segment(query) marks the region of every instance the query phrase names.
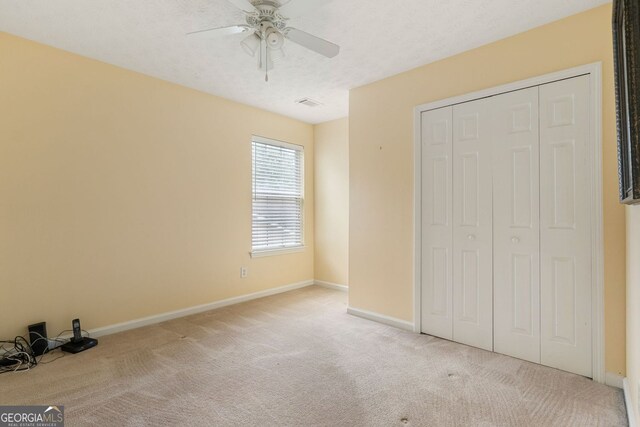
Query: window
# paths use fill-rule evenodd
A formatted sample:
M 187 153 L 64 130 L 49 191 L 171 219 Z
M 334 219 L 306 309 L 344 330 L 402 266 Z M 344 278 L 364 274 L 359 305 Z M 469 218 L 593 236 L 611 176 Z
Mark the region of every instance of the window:
M 293 248 L 303 248 L 303 196 L 304 192 L 303 177 L 303 147 L 254 136 L 252 140 L 252 159 L 253 167 L 252 180 L 253 186 L 252 209 L 252 254 L 268 251 L 286 250 Z

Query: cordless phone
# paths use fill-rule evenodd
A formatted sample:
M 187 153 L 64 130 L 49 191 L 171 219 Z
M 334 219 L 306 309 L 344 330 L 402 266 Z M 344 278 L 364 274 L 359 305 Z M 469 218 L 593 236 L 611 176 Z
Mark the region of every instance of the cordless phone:
M 72 322 L 73 335 L 72 342 L 77 343 L 82 342 L 83 339 L 81 331 L 82 332 L 79 319 L 74 319 Z
M 86 337 L 82 337 L 82 331 L 79 318 L 72 320 L 72 325 L 73 335 L 69 341 L 61 346 L 62 351 L 73 353 L 78 353 L 84 351 L 93 347 L 97 346 L 98 340 L 94 338 Z

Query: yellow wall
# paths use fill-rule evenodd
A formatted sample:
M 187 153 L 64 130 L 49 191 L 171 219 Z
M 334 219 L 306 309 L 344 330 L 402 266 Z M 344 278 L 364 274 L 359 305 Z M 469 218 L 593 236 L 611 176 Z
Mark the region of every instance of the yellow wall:
M 313 279 L 313 126 L 21 39 L 0 32 L 0 279 L 2 306 L 0 310 L 0 338 L 26 333 L 26 324 L 47 320 L 50 335 L 70 327 L 71 318 L 80 317 L 84 328 L 94 328 L 306 280 Z M 305 218 L 306 252 L 251 260 L 251 137 L 252 133 L 305 146 Z M 240 279 L 240 266 L 249 267 L 249 278 Z
M 618 202 L 611 25 L 611 5 L 606 5 L 473 50 L 350 91 L 350 280 L 350 305 L 412 322 L 413 306 L 413 225 L 413 108 L 420 104 L 459 95 L 593 62 L 603 61 L 603 134 L 605 265 L 606 370 L 618 374 L 625 373 L 625 229 L 624 210 Z
M 349 179 L 348 119 L 344 118 L 316 125 L 314 129 L 315 173 L 315 279 L 321 281 L 348 286 Z
M 627 376 L 632 405 L 635 412 L 636 420 L 640 420 L 640 298 L 640 257 L 640 205 L 628 206 L 626 211 L 627 219 L 627 294 Z

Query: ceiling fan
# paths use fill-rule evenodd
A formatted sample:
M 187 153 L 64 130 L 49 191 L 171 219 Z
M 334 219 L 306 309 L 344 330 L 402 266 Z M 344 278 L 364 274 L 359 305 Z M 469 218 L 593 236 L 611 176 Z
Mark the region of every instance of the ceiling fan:
M 340 47 L 333 43 L 287 25 L 288 20 L 292 17 L 298 16 L 326 2 L 322 0 L 291 0 L 287 1 L 265 0 L 227 0 L 244 12 L 246 16 L 246 24 L 241 24 L 202 30 L 186 33 L 190 36 L 207 37 L 214 37 L 242 33 L 251 33 L 239 43 L 246 52 L 254 58 L 258 52 L 258 68 L 265 72 L 265 81 L 268 81 L 268 71 L 272 69 L 274 61 L 284 56 L 282 48 L 286 37 L 286 39 L 329 58 L 333 58 L 339 53 Z

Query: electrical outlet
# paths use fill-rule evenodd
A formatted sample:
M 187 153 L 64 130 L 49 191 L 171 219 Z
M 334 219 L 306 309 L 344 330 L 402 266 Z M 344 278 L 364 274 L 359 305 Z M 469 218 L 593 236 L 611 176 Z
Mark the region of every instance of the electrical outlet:
M 242 278 L 246 278 L 248 275 L 248 269 L 245 267 L 241 267 L 240 276 Z

